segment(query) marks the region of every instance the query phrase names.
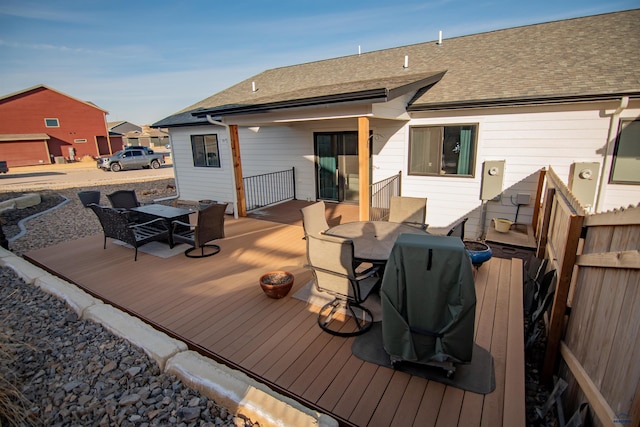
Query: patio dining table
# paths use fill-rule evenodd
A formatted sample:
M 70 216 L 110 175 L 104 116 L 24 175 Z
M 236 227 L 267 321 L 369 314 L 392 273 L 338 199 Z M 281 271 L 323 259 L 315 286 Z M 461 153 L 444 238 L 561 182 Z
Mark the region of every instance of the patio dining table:
M 177 220 L 185 223 L 189 223 L 189 216 L 192 212 L 192 210 L 159 204 L 153 203 L 155 204 L 144 205 L 137 207 L 131 208 L 128 210 L 140 213 L 140 218 L 143 222 L 159 218 L 163 219 L 163 222 L 169 231 L 169 242 L 170 248 L 174 246 L 172 227 L 172 221 Z
M 354 247 L 354 257 L 361 261 L 376 263 L 385 263 L 388 259 L 395 243 L 396 239 L 402 234 L 428 234 L 426 231 L 406 224 L 383 221 L 356 221 L 342 224 L 332 227 L 325 232 L 325 234 L 340 237 L 347 238 L 353 241 Z

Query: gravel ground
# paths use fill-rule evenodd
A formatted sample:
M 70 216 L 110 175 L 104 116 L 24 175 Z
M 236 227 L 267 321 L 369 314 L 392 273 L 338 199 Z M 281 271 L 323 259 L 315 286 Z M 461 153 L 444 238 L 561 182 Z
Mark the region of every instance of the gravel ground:
M 63 302 L 31 285 L 27 285 L 10 269 L 0 267 L 0 402 L 0 425 L 39 426 L 153 426 L 175 425 L 187 427 L 198 426 L 258 426 L 240 414 L 236 415 L 184 385 L 176 377 L 161 373 L 156 363 L 142 351 L 107 331 L 99 324 L 79 319 Z M 83 207 L 76 195 L 78 188 L 52 191 L 39 191 L 43 201 L 35 207 L 0 214 L 6 236 L 10 239 L 22 232 L 17 222 L 25 217 L 65 203 L 59 207 L 28 221 L 25 235 L 9 243 L 11 251 L 19 254 L 60 243 L 71 238 L 81 238 L 101 232 L 100 224 L 92 211 Z M 143 201 L 174 195 L 173 179 L 89 188 L 82 190 L 101 190 L 101 204 L 108 204 L 105 195 L 119 189 L 135 189 L 139 199 Z M 13 388 L 25 397 L 13 401 L 24 409 L 25 419 L 3 413 L 2 395 Z M 0 201 L 15 197 L 10 193 L 0 193 Z
M 0 269 L 2 286 L 0 298 L 0 346 L 15 349 L 10 371 L 15 373 L 14 378 L 27 397 L 29 420 L 25 425 L 128 425 L 143 426 L 166 425 L 195 426 L 237 426 L 254 425 L 241 416 L 235 417 L 223 408 L 183 386 L 178 379 L 160 373 L 154 361 L 126 342 L 113 336 L 99 325 L 80 320 L 59 301 L 31 286 L 27 286 L 8 269 Z M 10 249 L 18 254 L 60 243 L 70 239 L 87 237 L 101 232 L 100 224 L 91 210 L 83 207 L 76 194 L 80 189 L 40 190 L 42 204 L 31 208 L 0 214 L 6 236 L 10 239 L 22 231 L 17 222 L 25 217 L 65 203 L 43 215 L 28 221 L 26 234 L 10 243 Z M 535 408 L 544 405 L 551 390 L 539 383 L 539 373 L 544 355 L 544 336 L 526 353 L 526 398 L 528 426 L 553 426 L 558 424 L 551 413 L 542 421 L 536 415 Z M 174 179 L 86 188 L 81 190 L 101 190 L 101 204 L 107 205 L 106 194 L 121 189 L 135 189 L 139 199 L 144 202 L 175 195 Z M 0 193 L 0 201 L 17 196 L 11 193 Z

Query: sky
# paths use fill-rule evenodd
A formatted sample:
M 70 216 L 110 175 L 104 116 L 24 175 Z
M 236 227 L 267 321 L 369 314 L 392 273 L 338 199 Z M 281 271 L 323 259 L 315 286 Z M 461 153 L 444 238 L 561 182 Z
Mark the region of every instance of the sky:
M 107 122 L 124 120 L 138 125 L 151 124 L 267 69 L 355 54 L 437 40 L 439 31 L 447 38 L 564 19 L 639 8 L 640 0 L 540 0 L 536 1 L 488 0 L 393 1 L 387 0 L 237 0 L 233 1 L 199 0 L 47 0 L 0 0 L 0 97 L 41 84 L 81 100 L 91 102 L 108 111 Z

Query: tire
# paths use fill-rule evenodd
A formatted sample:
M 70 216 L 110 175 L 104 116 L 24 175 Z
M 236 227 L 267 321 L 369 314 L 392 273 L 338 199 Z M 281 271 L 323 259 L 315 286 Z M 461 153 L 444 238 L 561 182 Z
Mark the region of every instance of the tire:
M 160 164 L 158 160 L 152 160 L 150 166 L 154 169 L 158 169 L 160 166 Z
M 118 172 L 122 170 L 122 168 L 120 164 L 116 162 L 116 163 L 111 164 L 110 169 L 114 172 Z

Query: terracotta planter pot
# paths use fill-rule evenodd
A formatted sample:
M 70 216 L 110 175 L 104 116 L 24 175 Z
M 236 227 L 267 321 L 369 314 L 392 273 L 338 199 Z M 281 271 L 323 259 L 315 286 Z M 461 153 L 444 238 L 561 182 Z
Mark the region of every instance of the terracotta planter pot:
M 271 271 L 261 276 L 259 282 L 262 289 L 267 296 L 271 298 L 278 299 L 282 298 L 288 294 L 292 287 L 294 282 L 294 276 L 290 272 L 282 271 Z

